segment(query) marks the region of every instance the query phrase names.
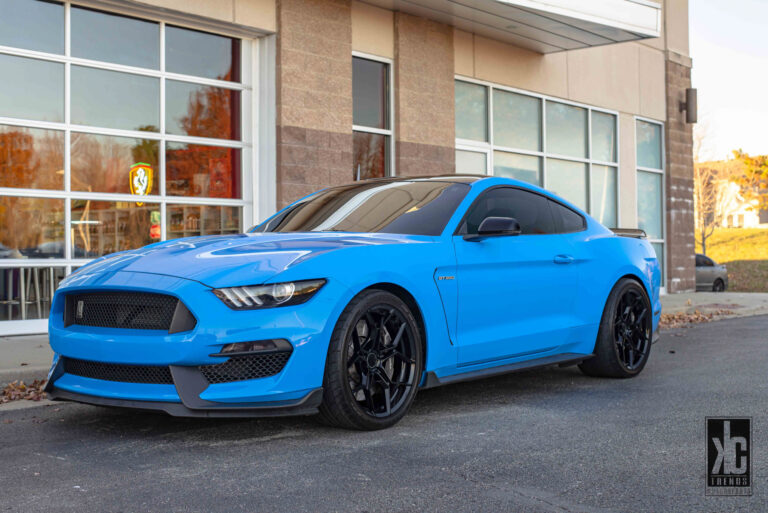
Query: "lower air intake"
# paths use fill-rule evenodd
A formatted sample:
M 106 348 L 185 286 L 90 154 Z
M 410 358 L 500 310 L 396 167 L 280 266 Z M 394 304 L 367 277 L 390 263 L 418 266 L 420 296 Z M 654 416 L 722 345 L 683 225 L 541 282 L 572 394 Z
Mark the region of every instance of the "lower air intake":
M 68 358 L 64 358 L 64 372 L 70 374 L 83 377 L 107 381 L 131 383 L 156 384 L 174 384 L 169 367 L 168 366 L 156 366 L 116 364 Z
M 278 374 L 284 367 L 292 352 L 277 352 L 269 354 L 252 355 L 232 357 L 228 361 L 218 364 L 199 366 L 200 370 L 210 384 L 216 384 L 240 381 L 268 377 Z

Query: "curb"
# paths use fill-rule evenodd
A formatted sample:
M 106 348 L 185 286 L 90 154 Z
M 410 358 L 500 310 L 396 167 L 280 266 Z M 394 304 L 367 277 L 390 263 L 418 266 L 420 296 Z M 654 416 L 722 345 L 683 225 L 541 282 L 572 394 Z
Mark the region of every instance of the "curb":
M 30 409 L 54 405 L 58 406 L 62 406 L 61 402 L 54 401 L 47 399 L 42 399 L 39 401 L 25 400 L 21 400 L 0 404 L 0 416 L 4 413 Z
M 14 381 L 23 381 L 26 383 L 30 383 L 35 379 L 45 379 L 49 370 L 49 366 L 32 366 L 26 367 L 27 366 L 16 369 L 4 369 L 0 370 L 0 388 Z

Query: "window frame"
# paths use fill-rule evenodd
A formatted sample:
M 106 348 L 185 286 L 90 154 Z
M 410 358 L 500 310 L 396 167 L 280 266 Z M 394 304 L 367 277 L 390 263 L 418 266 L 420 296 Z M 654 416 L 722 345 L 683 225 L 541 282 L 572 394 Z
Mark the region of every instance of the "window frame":
M 0 45 L 0 54 L 64 64 L 64 118 L 61 123 L 0 116 L 0 125 L 51 130 L 64 134 L 64 184 L 60 190 L 0 187 L 0 196 L 64 199 L 64 257 L 39 259 L 0 259 L 0 268 L 64 268 L 66 277 L 76 268 L 91 262 L 92 258 L 75 258 L 71 229 L 73 200 L 85 200 L 133 203 L 137 201 L 135 194 L 76 191 L 71 186 L 71 133 L 148 139 L 159 142 L 156 176 L 159 185 L 157 194 L 142 196 L 143 203 L 157 204 L 161 220 L 161 241 L 166 241 L 169 224 L 167 205 L 180 205 L 236 207 L 241 209 L 241 232 L 274 209 L 274 157 L 259 149 L 274 144 L 275 128 L 268 123 L 274 117 L 275 107 L 268 102 L 274 98 L 275 38 L 255 29 L 244 29 L 222 22 L 199 20 L 190 15 L 167 13 L 151 7 L 106 5 L 100 2 L 58 0 L 64 9 L 64 52 L 60 54 Z M 159 132 L 148 132 L 71 124 L 71 69 L 73 65 L 92 69 L 113 71 L 154 78 L 160 81 L 159 106 Z M 160 65 L 158 69 L 144 68 L 71 56 L 71 10 L 73 6 L 158 23 Z M 166 84 L 168 80 L 240 91 L 240 138 L 236 140 L 166 134 Z M 240 183 L 241 195 L 240 199 L 166 195 L 166 142 L 240 149 Z M 240 39 L 240 82 L 213 79 L 165 71 L 166 59 L 165 29 L 167 25 Z M 9 334 L 46 332 L 47 319 L 0 321 Z
M 394 103 L 395 99 L 394 94 L 394 59 L 357 51 L 351 51 L 352 58 L 358 58 L 386 64 L 387 68 L 387 113 L 385 113 L 388 123 L 389 129 L 382 129 L 360 125 L 352 124 L 352 132 L 361 132 L 382 135 L 388 138 L 389 143 L 388 148 L 388 169 L 386 170 L 385 177 L 392 177 L 397 176 L 395 166 L 395 122 Z
M 639 203 L 637 199 L 638 190 L 637 185 L 638 172 L 645 172 L 661 175 L 661 204 L 662 238 L 647 238 L 648 242 L 652 244 L 661 244 L 662 248 L 662 255 L 656 257 L 660 259 L 662 266 L 661 289 L 662 293 L 666 293 L 667 266 L 667 247 L 666 238 L 667 230 L 666 185 L 666 159 L 665 122 L 636 115 L 633 118 L 633 140 L 635 152 L 635 171 L 634 175 L 635 181 L 636 209 L 637 222 L 639 227 Z M 643 122 L 660 126 L 660 137 L 661 169 L 640 166 L 638 163 L 639 158 L 638 151 L 637 130 L 638 122 Z
M 621 156 L 619 111 L 608 109 L 494 83 L 456 74 L 453 81 L 461 81 L 486 87 L 488 91 L 486 129 L 490 140 L 486 142 L 455 138 L 455 150 L 468 151 L 486 154 L 486 167 L 485 174 L 493 176 L 494 151 L 531 156 L 541 159 L 541 187 L 547 189 L 547 159 L 555 159 L 583 164 L 587 166 L 586 186 L 587 196 L 587 206 L 584 210 L 591 214 L 594 201 L 592 189 L 593 164 L 609 167 L 615 170 L 616 176 L 615 196 L 616 200 L 616 225 L 621 227 Z M 539 99 L 541 103 L 541 150 L 537 151 L 513 148 L 494 144 L 493 117 L 493 93 L 495 89 Z M 585 109 L 587 113 L 587 132 L 588 154 L 586 158 L 567 156 L 547 152 L 547 102 L 554 102 Z M 615 121 L 616 137 L 616 162 L 608 162 L 590 158 L 593 152 L 592 123 L 592 111 L 612 115 Z

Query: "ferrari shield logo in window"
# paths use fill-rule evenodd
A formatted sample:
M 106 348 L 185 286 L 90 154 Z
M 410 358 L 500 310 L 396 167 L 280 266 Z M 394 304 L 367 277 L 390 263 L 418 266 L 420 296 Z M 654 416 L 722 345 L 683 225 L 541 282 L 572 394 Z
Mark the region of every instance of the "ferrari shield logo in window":
M 131 167 L 129 175 L 129 182 L 131 194 L 142 196 L 148 195 L 152 189 L 153 171 L 151 165 L 144 163 L 137 163 Z M 143 202 L 137 202 L 138 207 L 139 206 L 143 205 Z

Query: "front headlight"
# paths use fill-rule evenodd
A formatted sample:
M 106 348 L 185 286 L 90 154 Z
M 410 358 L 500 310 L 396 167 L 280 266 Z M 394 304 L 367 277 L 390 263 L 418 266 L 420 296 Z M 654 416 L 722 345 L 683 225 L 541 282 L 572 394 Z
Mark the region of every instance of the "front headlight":
M 323 279 L 309 280 L 262 285 L 222 288 L 213 290 L 214 294 L 228 306 L 233 309 L 240 310 L 260 309 L 281 306 L 288 306 L 300 304 L 308 301 L 327 281 Z

